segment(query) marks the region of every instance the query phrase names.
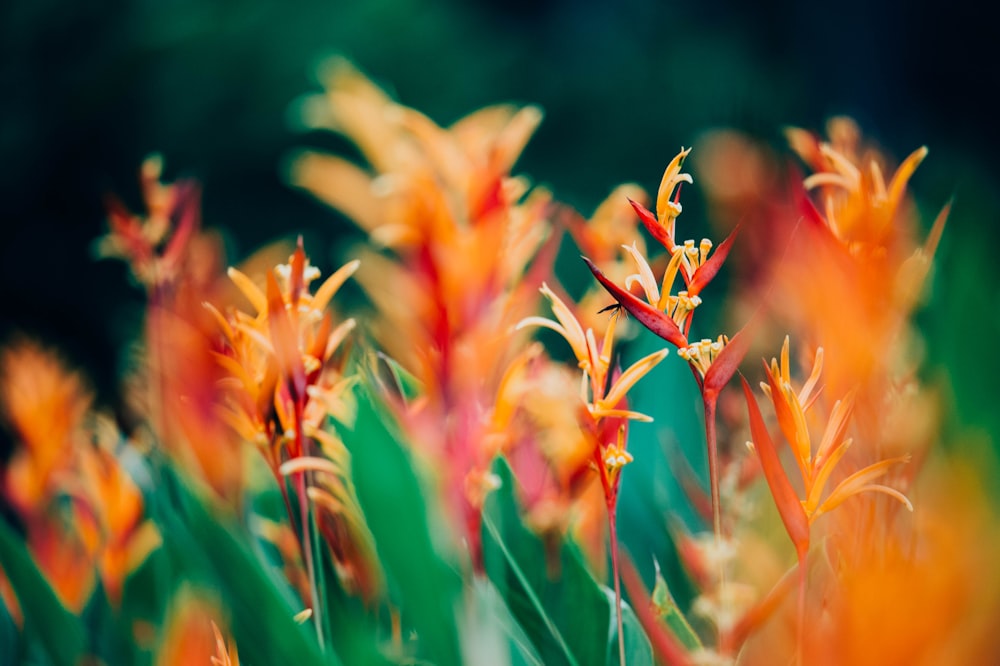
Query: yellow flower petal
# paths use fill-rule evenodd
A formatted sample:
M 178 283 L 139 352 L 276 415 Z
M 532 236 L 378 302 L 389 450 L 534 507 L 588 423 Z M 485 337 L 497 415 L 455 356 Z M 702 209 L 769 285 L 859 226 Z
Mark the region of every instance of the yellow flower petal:
M 631 387 L 668 355 L 669 350 L 664 348 L 641 359 L 631 366 L 619 376 L 606 396 L 598 403 L 599 407 L 613 408 L 620 402 Z
M 879 492 L 885 492 L 885 487 L 868 483 L 886 474 L 892 466 L 910 461 L 908 455 L 877 462 L 854 473 L 841 482 L 825 501 L 817 509 L 815 516 L 831 511 L 851 497 L 867 490 L 875 490 Z M 898 495 L 897 499 L 904 496 L 896 491 L 894 496 Z M 904 503 L 912 507 L 907 499 Z
M 227 274 L 231 280 L 250 302 L 258 315 L 267 312 L 267 300 L 264 294 L 249 277 L 235 268 L 231 267 L 227 270 Z

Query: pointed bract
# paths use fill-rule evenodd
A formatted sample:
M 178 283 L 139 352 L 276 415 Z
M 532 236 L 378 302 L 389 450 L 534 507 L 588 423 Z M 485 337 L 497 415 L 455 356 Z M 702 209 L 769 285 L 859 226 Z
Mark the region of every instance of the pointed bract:
M 796 549 L 799 559 L 803 560 L 809 548 L 810 535 L 808 518 L 794 489 L 789 481 L 766 426 L 752 391 L 745 379 L 741 377 L 745 397 L 749 412 L 751 435 L 767 482 L 783 523 Z
M 687 339 L 673 320 L 668 316 L 614 283 L 591 261 L 586 257 L 582 258 L 595 277 L 629 314 L 636 318 L 641 324 L 655 334 L 679 348 L 687 345 Z

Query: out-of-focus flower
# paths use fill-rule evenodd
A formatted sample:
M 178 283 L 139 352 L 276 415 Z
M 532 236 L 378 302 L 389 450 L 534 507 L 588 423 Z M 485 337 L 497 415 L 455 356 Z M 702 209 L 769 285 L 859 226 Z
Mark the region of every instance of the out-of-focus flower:
M 233 308 L 225 316 L 209 304 L 226 344 L 215 357 L 226 372 L 227 401 L 221 408 L 223 418 L 247 441 L 257 445 L 274 475 L 292 521 L 295 517 L 285 478 L 290 475 L 299 504 L 299 543 L 308 578 L 313 615 L 319 631 L 320 612 L 309 522 L 315 519 L 334 556 L 343 584 L 371 601 L 382 589 L 372 544 L 348 478 L 347 452 L 343 444 L 326 429 L 330 417 L 349 422 L 351 415 L 347 393 L 355 379 L 345 374 L 344 343 L 356 322 L 348 318 L 336 325 L 327 307 L 340 287 L 357 270 L 359 262 L 355 260 L 335 271 L 312 293 L 310 285 L 321 273 L 307 261 L 301 238 L 288 262 L 266 272 L 266 291 L 238 269 L 230 268 L 229 275 L 256 313 L 252 315 Z
M 355 144 L 368 164 L 360 166 L 340 157 L 305 152 L 294 163 L 291 180 L 352 218 L 384 252 L 363 252 L 358 280 L 379 312 L 371 325 L 378 344 L 420 383 L 420 400 L 393 404 L 405 431 L 418 452 L 431 460 L 456 523 L 477 562 L 480 515 L 470 499 L 479 498 L 494 451 L 490 414 L 504 370 L 523 346 L 524 335 L 510 335 L 514 324 L 534 310 L 538 285 L 548 274 L 557 244 L 549 236 L 550 195 L 510 172 L 542 116 L 536 107 L 491 106 L 474 113 L 443 129 L 417 111 L 399 105 L 342 59 L 323 72 L 326 94 L 307 105 L 307 124 L 336 130 Z
M 893 466 L 907 462 L 910 456 L 880 460 L 854 472 L 842 479 L 829 493 L 825 492 L 829 479 L 853 441 L 847 434 L 853 409 L 854 394 L 847 396 L 833 404 L 819 446 L 813 447 L 807 410 L 813 406 L 814 392 L 821 377 L 823 358 L 822 348 L 818 349 L 811 374 L 799 392 L 792 387 L 789 354 L 789 340 L 787 336 L 782 348 L 780 365 L 776 358 L 765 369 L 768 381 L 763 387 L 771 401 L 782 432 L 790 447 L 801 475 L 805 498 L 800 501 L 786 474 L 748 385 L 743 382 L 749 409 L 753 449 L 760 457 L 764 474 L 786 527 L 802 558 L 809 548 L 809 528 L 819 516 L 834 509 L 848 499 L 864 492 L 877 492 L 890 495 L 912 509 L 909 499 L 898 490 L 874 481 L 888 474 Z
M 234 642 L 230 640 L 230 647 L 228 647 L 222 633 L 215 622 L 213 620 L 212 628 L 216 644 L 216 651 L 211 660 L 212 666 L 239 666 L 239 660 L 237 648 Z
M 228 427 L 218 419 L 214 407 L 220 396 L 218 381 L 223 374 L 211 354 L 212 341 L 216 334 L 212 320 L 200 303 L 222 299 L 224 261 L 221 241 L 214 233 L 201 231 L 198 189 L 194 182 L 161 183 L 162 160 L 155 155 L 144 162 L 139 176 L 146 209 L 145 215 L 133 214 L 115 199 L 108 201 L 110 230 L 97 247 L 101 255 L 121 258 L 128 263 L 137 280 L 146 288 L 148 297 L 145 340 L 130 382 L 129 405 L 135 419 L 147 422 L 158 443 L 188 473 L 207 482 L 219 495 L 236 502 L 243 476 L 239 456 L 239 442 Z
M 4 477 L 4 494 L 22 515 L 29 515 L 42 510 L 46 502 L 60 487 L 60 476 L 69 469 L 74 449 L 86 441 L 85 418 L 92 405 L 93 397 L 79 373 L 68 371 L 57 357 L 32 342 L 22 341 L 9 345 L 0 358 L 0 400 L 4 420 L 8 423 L 20 445 L 9 462 Z
M 786 130 L 790 145 L 815 172 L 804 180 L 806 190 L 818 190 L 825 221 L 833 235 L 855 253 L 894 250 L 900 241 L 909 242 L 907 236 L 913 233 L 906 219 L 898 219 L 907 203 L 904 198 L 907 183 L 928 151 L 924 146 L 909 154 L 886 183 L 886 160 L 877 151 L 861 142 L 861 132 L 853 120 L 843 117 L 830 119 L 827 130 L 831 141 L 825 142 L 805 130 L 794 128 Z
M 928 151 L 923 147 L 911 153 L 893 173 L 888 169 L 888 160 L 861 140 L 860 132 L 851 119 L 835 118 L 829 122 L 829 143 L 803 130 L 793 129 L 788 132 L 791 145 L 815 172 L 804 180 L 804 187 L 813 193 L 817 208 L 807 199 L 801 200 L 805 215 L 778 270 L 775 307 L 813 343 L 827 348 L 828 385 L 839 394 L 858 384 L 865 402 L 875 402 L 895 378 L 910 371 L 914 360 L 907 342 L 907 323 L 920 294 L 949 211 L 945 206 L 924 243 L 917 242 L 917 220 L 914 207 L 906 196 L 906 187 L 913 173 Z
M 31 343 L 21 342 L 5 350 L 2 357 L 2 380 L 0 384 L 4 415 L 14 431 L 19 445 L 3 476 L 3 493 L 25 524 L 30 552 L 62 601 L 73 610 L 80 611 L 91 595 L 98 571 L 111 603 L 119 602 L 123 581 L 159 543 L 159 534 L 152 524 L 144 520 L 142 494 L 121 467 L 112 450 L 118 443 L 118 433 L 110 422 L 90 413 L 91 396 L 78 374 L 66 370 L 55 356 Z M 67 497 L 72 500 L 67 507 L 60 500 Z
M 229 270 L 230 277 L 255 309 L 254 316 L 232 308 L 227 318 L 210 305 L 206 305 L 214 315 L 225 340 L 224 351 L 216 354 L 216 359 L 229 375 L 225 383 L 231 391 L 222 415 L 244 439 L 259 446 L 276 477 L 280 478 L 279 467 L 285 460 L 311 454 L 310 440 L 321 430 L 329 411 L 353 380 L 345 377 L 334 357 L 356 322 L 348 318 L 335 326 L 331 315 L 326 309 L 335 293 L 357 268 L 358 262 L 352 261 L 334 273 L 312 294 L 308 286 L 320 272 L 309 264 L 300 241 L 289 262 L 268 273 L 266 294 L 251 279 L 235 268 Z
M 183 268 L 189 243 L 196 234 L 200 223 L 199 192 L 193 181 L 181 181 L 175 184 L 162 184 L 160 180 L 163 165 L 160 156 L 152 156 L 143 163 L 140 175 L 140 183 L 147 213 L 144 217 L 132 214 L 117 199 L 108 198 L 110 232 L 97 245 L 98 254 L 104 256 L 121 258 L 129 264 L 136 279 L 151 291 L 163 290 L 173 284 Z
M 995 466 L 957 457 L 930 461 L 913 492 L 921 497 L 912 514 L 905 513 L 906 520 L 894 520 L 875 510 L 831 513 L 827 518 L 832 524 L 811 567 L 802 663 L 824 666 L 849 663 L 865 665 L 906 663 L 920 665 L 994 663 L 1000 653 L 1000 641 L 990 627 L 1000 608 L 1000 584 L 991 567 L 1000 551 L 997 517 L 982 485 Z M 740 653 L 740 663 L 763 666 L 795 654 L 794 595 L 785 593 L 770 621 L 760 624 Z
M 214 666 L 239 666 L 239 660 L 235 644 L 231 641 L 228 647 L 218 624 L 221 614 L 217 604 L 204 594 L 184 585 L 176 594 L 171 604 L 154 662 L 156 666 L 187 666 L 193 664 L 210 664 Z

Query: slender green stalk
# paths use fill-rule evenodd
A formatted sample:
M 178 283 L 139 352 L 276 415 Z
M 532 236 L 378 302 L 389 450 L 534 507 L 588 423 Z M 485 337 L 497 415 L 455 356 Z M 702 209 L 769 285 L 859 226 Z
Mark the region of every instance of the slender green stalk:
M 301 529 L 302 535 L 300 543 L 309 581 L 313 620 L 320 649 L 325 651 L 324 638 L 322 628 L 322 616 L 316 579 L 316 569 L 313 554 L 312 540 L 311 517 L 307 491 L 308 485 L 307 470 L 302 470 L 295 473 L 294 480 L 299 501 L 299 510 L 301 518 Z M 296 449 L 301 455 L 305 455 L 304 444 L 304 438 L 302 434 L 303 418 L 303 407 L 297 400 L 294 408 Z

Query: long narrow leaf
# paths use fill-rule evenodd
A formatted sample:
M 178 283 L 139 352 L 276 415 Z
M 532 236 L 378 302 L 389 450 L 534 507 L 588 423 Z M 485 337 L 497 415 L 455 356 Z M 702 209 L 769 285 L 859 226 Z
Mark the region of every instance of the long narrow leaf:
M 25 634 L 37 638 L 40 646 L 55 664 L 74 665 L 80 660 L 86 647 L 86 637 L 79 620 L 63 606 L 21 542 L 4 521 L 0 519 L 0 563 L 16 594 L 23 613 Z

